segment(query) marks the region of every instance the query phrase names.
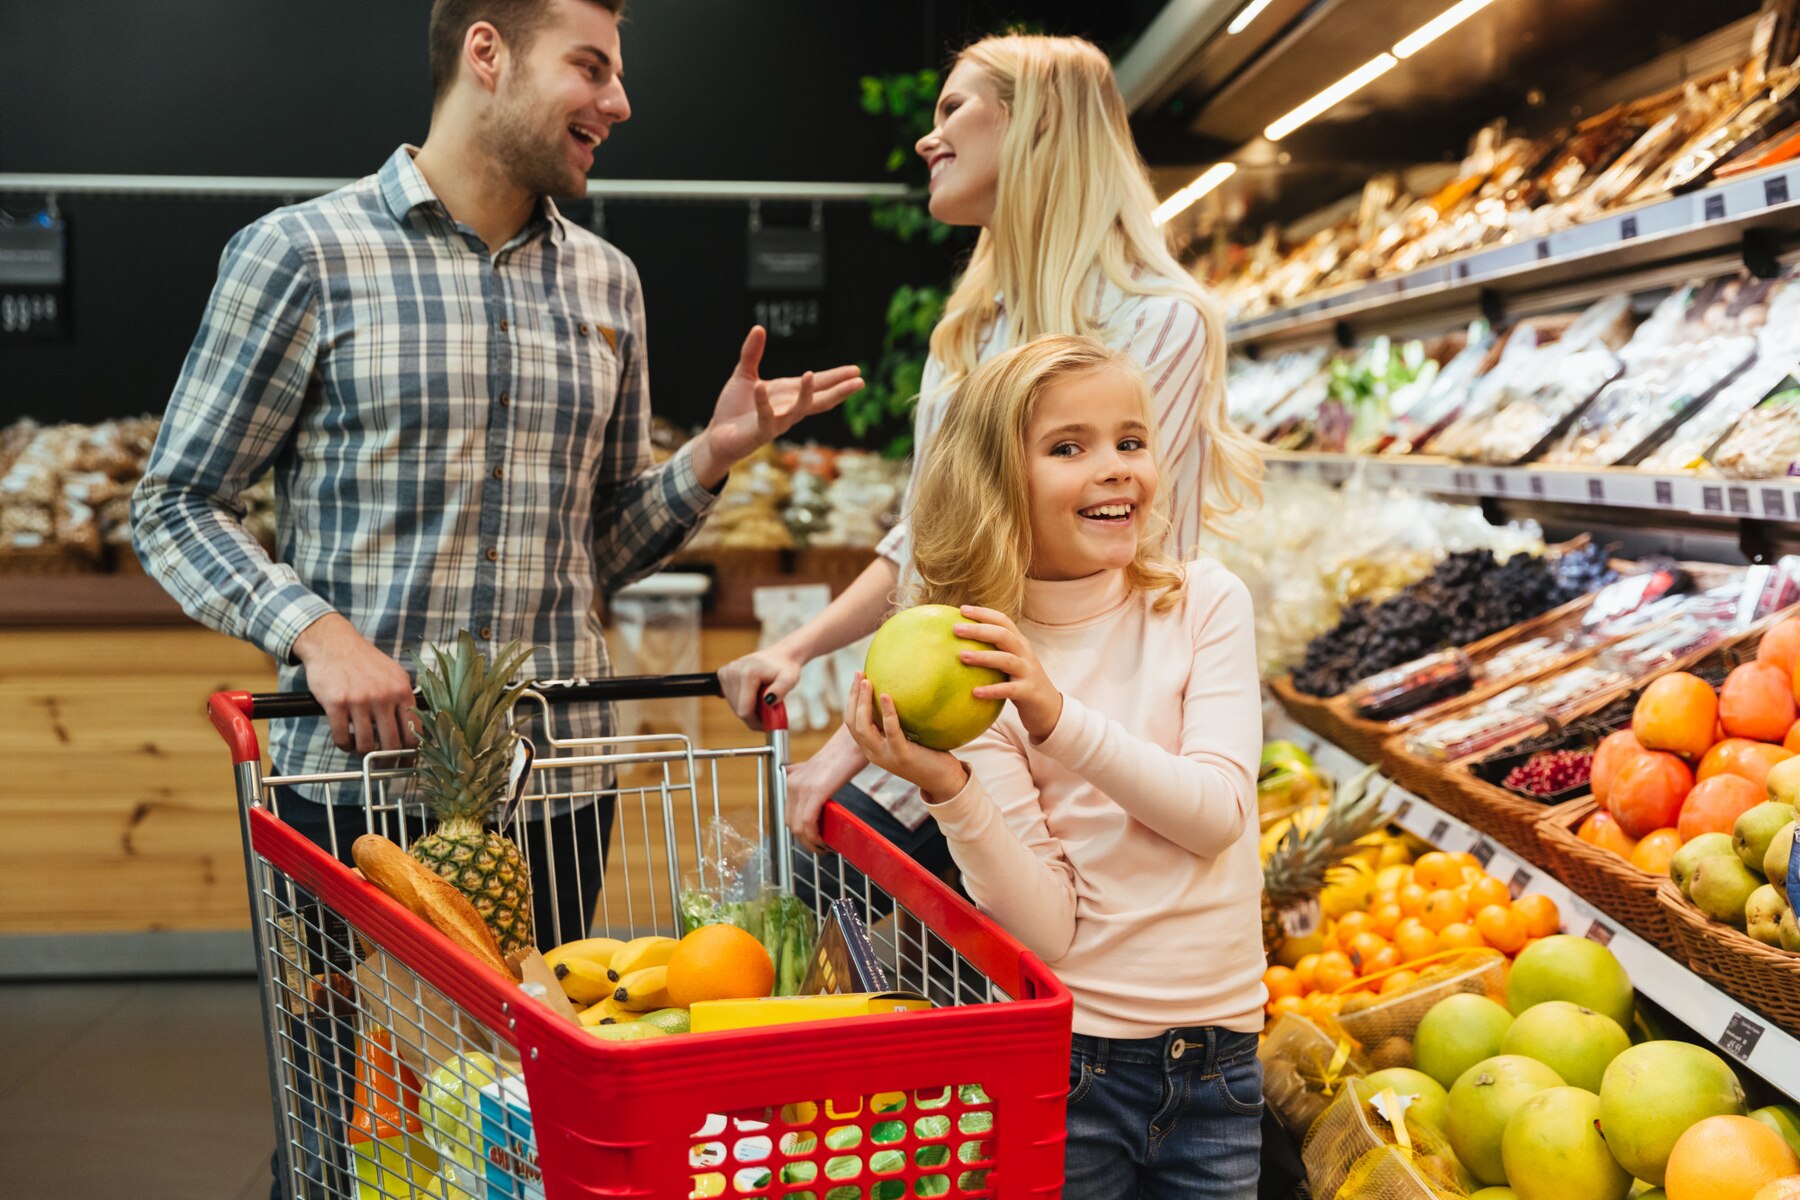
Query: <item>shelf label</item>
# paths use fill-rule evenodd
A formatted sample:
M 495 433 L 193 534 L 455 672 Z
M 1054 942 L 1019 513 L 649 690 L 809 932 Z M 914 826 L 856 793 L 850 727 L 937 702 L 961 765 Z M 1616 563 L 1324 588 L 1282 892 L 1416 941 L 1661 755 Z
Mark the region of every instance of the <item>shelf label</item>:
M 1500 473 L 1496 473 L 1492 476 L 1495 492 L 1503 494 L 1506 490 L 1506 479 L 1504 475 Z
M 1751 511 L 1748 488 L 1744 487 L 1729 487 L 1727 491 L 1730 509 L 1733 514 L 1749 515 Z
M 1402 799 L 1394 811 L 1394 820 L 1398 821 L 1403 819 L 1411 812 L 1414 802 L 1410 799 Z
M 1613 928 L 1598 920 L 1593 920 L 1585 934 L 1588 939 L 1596 942 L 1604 946 L 1610 945 L 1615 933 Z
M 1725 197 L 1721 194 L 1706 196 L 1704 203 L 1704 220 L 1708 222 L 1724 218 L 1726 214 Z
M 1536 258 L 1541 261 L 1551 257 L 1550 242 L 1546 239 L 1540 239 L 1536 242 L 1535 251 Z
M 1673 502 L 1672 484 L 1665 480 L 1659 480 L 1654 483 L 1655 504 L 1660 507 L 1667 507 L 1672 506 Z
M 1706 512 L 1718 512 L 1723 511 L 1723 499 L 1722 488 L 1715 486 L 1703 486 L 1702 493 L 1703 507 Z
M 1622 240 L 1635 239 L 1638 235 L 1638 218 L 1634 215 L 1621 218 L 1620 235 Z
M 1477 839 L 1471 848 L 1471 854 L 1484 869 L 1489 865 L 1496 851 L 1495 847 L 1487 836 L 1483 835 Z
M 1587 481 L 1587 489 L 1590 500 L 1596 503 L 1604 503 L 1605 499 L 1604 481 L 1596 477 L 1590 477 Z
M 1535 496 L 1541 497 L 1545 495 L 1546 491 L 1545 482 L 1542 476 L 1534 474 L 1529 477 L 1529 490 Z
M 1767 518 L 1785 519 L 1786 515 L 1785 496 L 1781 490 L 1774 488 L 1763 488 L 1761 494 L 1763 515 Z
M 1772 206 L 1786 203 L 1790 200 L 1788 179 L 1785 174 L 1768 177 L 1764 182 L 1765 204 Z
M 1319 898 L 1315 896 L 1297 902 L 1281 910 L 1278 920 L 1284 934 L 1291 938 L 1301 938 L 1310 936 L 1317 931 L 1322 921 L 1322 907 Z
M 1470 264 L 1466 261 L 1458 261 L 1455 265 L 1456 278 L 1460 280 L 1464 280 L 1468 278 L 1470 274 Z
M 1729 1020 L 1725 1030 L 1718 1039 L 1718 1045 L 1727 1053 L 1741 1062 L 1747 1063 L 1764 1031 L 1763 1025 L 1741 1013 L 1734 1013 Z
M 1525 868 L 1521 867 L 1514 872 L 1509 881 L 1509 891 L 1515 900 L 1522 895 L 1534 879 L 1531 872 Z
M 1440 818 L 1433 826 L 1427 838 L 1434 846 L 1441 846 L 1450 828 L 1448 819 Z

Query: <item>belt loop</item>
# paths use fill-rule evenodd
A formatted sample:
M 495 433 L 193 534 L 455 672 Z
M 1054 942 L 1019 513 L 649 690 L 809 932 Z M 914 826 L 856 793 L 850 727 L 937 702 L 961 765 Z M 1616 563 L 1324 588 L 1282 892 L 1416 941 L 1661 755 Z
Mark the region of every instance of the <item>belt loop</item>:
M 1218 1071 L 1219 1051 L 1218 1041 L 1220 1033 L 1220 1027 L 1213 1025 L 1205 1026 L 1206 1034 L 1206 1059 L 1205 1068 L 1206 1072 L 1210 1073 Z
M 1097 1074 L 1105 1074 L 1109 1055 L 1110 1039 L 1103 1037 L 1094 1037 L 1093 1071 Z

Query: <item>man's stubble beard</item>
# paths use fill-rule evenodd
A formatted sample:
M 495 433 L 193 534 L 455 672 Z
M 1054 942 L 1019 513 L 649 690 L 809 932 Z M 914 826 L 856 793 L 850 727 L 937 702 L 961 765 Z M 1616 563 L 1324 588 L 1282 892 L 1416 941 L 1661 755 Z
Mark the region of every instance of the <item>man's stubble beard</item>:
M 557 126 L 558 137 L 552 138 L 541 127 L 541 120 L 534 111 L 527 76 L 515 76 L 494 107 L 482 141 L 494 164 L 517 186 L 535 196 L 546 195 L 561 199 L 585 198 L 586 177 L 573 177 L 564 146 L 568 136 L 566 124 Z

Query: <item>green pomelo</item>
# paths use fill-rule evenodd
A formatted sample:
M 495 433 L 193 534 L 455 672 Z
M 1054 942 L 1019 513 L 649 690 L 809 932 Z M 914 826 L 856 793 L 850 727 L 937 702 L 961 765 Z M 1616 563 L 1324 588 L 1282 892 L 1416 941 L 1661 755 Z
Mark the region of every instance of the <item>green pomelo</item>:
M 1607 1065 L 1632 1044 L 1626 1032 L 1611 1018 L 1567 1001 L 1550 1001 L 1532 1006 L 1516 1018 L 1502 1042 L 1500 1053 L 1522 1055 L 1552 1067 L 1570 1087 L 1597 1093 Z
M 1587 1200 L 1624 1200 L 1632 1185 L 1632 1176 L 1616 1163 L 1597 1127 L 1601 1104 L 1595 1093 L 1576 1087 L 1552 1087 L 1530 1096 L 1509 1121 L 1502 1136 L 1502 1157 L 1507 1179 L 1520 1200 L 1559 1200 L 1577 1196 Z
M 1729 1065 L 1721 1057 L 1699 1046 L 1677 1041 L 1654 1041 L 1632 1047 L 1615 1058 L 1605 1072 L 1600 1091 L 1602 1132 L 1616 1160 L 1634 1176 L 1660 1187 L 1663 1182 L 1669 1155 L 1680 1136 L 1696 1122 L 1713 1115 L 1746 1115 L 1745 1093 Z
M 996 669 L 964 665 L 959 656 L 963 650 L 993 651 L 990 644 L 956 636 L 952 630 L 965 620 L 957 608 L 947 605 L 920 605 L 900 611 L 886 621 L 873 637 L 863 667 L 875 696 L 874 716 L 880 724 L 880 695 L 891 695 L 906 738 L 931 749 L 947 751 L 960 747 L 986 730 L 1002 713 L 1004 701 L 975 699 L 973 688 L 1005 682 L 1008 677 Z
M 1570 935 L 1551 935 L 1532 944 L 1517 956 L 1509 974 L 1507 986 L 1507 1006 L 1516 1016 L 1537 1004 L 1552 1000 L 1566 1000 L 1609 1017 L 1622 1028 L 1630 1026 L 1634 1008 L 1634 994 L 1630 978 L 1609 949 L 1587 938 Z
M 1444 1087 L 1450 1088 L 1470 1066 L 1500 1053 L 1500 1046 L 1514 1018 L 1505 1007 L 1484 996 L 1471 993 L 1459 993 L 1442 999 L 1427 1012 L 1415 1031 L 1413 1052 L 1414 1066 Z
M 1780 1135 L 1795 1152 L 1800 1156 L 1800 1108 L 1790 1105 L 1772 1104 L 1749 1112 L 1750 1117 L 1770 1128 Z
M 1450 1090 L 1448 1136 L 1454 1153 L 1476 1181 L 1487 1185 L 1508 1184 L 1503 1158 L 1502 1139 L 1509 1122 L 1531 1097 L 1549 1088 L 1564 1087 L 1564 1081 L 1551 1068 L 1521 1055 L 1498 1055 L 1469 1067 Z
M 1422 1071 L 1410 1068 L 1396 1067 L 1374 1072 L 1364 1077 L 1365 1083 L 1377 1090 L 1391 1088 L 1399 1095 L 1413 1097 L 1412 1103 L 1407 1110 L 1407 1116 L 1443 1132 L 1448 1116 L 1448 1092 L 1437 1081 Z

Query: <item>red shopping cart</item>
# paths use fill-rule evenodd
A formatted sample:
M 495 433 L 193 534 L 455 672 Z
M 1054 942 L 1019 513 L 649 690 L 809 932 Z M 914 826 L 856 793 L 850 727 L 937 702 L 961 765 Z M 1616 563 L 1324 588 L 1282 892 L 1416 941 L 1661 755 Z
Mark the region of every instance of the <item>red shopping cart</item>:
M 790 846 L 784 822 L 785 713 L 767 710 L 765 746 L 708 750 L 677 734 L 556 741 L 538 751 L 509 832 L 571 810 L 611 832 L 592 934 L 679 934 L 680 888 L 706 871 L 704 820 L 721 817 L 720 784 L 736 771 L 755 804 L 756 837 L 773 847 L 776 873 L 819 914 L 835 899 L 856 901 L 892 979 L 937 1001 L 928 1011 L 613 1043 L 593 1037 L 490 970 L 280 820 L 281 785 L 361 785 L 365 828 L 404 843 L 426 831 L 410 793 L 410 752 L 371 753 L 354 773 L 266 778 L 253 721 L 318 714 L 310 696 L 220 692 L 208 704 L 235 762 L 281 1174 L 291 1195 L 349 1200 L 571 1200 L 578 1197 L 760 1197 L 769 1200 L 898 1200 L 902 1196 L 1035 1197 L 1060 1195 L 1070 1026 L 1070 995 L 1034 955 L 845 810 L 826 805 L 821 836 L 836 854 L 816 857 Z M 535 685 L 520 708 L 720 693 L 716 676 L 700 675 Z

